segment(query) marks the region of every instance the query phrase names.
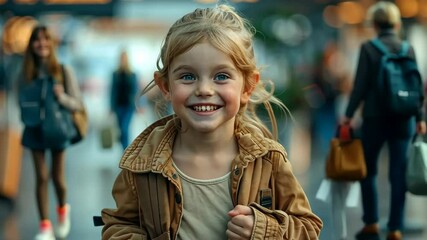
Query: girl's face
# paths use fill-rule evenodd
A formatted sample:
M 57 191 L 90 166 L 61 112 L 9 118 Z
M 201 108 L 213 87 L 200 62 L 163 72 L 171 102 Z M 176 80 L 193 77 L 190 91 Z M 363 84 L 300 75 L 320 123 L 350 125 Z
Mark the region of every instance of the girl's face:
M 235 119 L 241 105 L 248 102 L 250 96 L 250 92 L 244 90 L 244 81 L 242 73 L 236 68 L 231 58 L 226 54 L 215 48 L 209 43 L 201 43 L 196 45 L 188 51 L 176 57 L 171 63 L 168 74 L 169 77 L 168 82 L 157 79 L 156 80 L 160 87 L 166 98 L 171 101 L 174 111 L 181 120 L 182 128 L 186 130 L 193 130 L 199 132 L 212 132 L 216 130 L 233 128 Z
M 44 32 L 40 31 L 39 31 L 35 39 L 32 44 L 33 50 L 33 51 L 35 54 L 37 56 L 41 58 L 47 58 L 51 53 L 52 42 L 51 39 L 48 38 Z

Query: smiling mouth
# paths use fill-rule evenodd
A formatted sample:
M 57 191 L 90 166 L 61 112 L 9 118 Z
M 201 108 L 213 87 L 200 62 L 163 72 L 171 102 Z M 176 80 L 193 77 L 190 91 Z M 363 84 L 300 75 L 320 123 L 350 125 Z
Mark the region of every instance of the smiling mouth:
M 193 106 L 191 107 L 194 111 L 199 112 L 205 112 L 214 111 L 218 109 L 219 108 L 218 106 L 210 105 L 204 105 L 202 106 Z

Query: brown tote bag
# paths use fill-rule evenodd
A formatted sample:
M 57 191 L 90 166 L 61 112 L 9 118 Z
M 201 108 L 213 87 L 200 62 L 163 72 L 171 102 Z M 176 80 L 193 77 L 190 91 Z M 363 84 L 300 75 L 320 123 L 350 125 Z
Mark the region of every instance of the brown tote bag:
M 354 138 L 352 130 L 349 125 L 342 125 L 338 127 L 337 133 L 337 137 L 333 138 L 330 143 L 330 147 L 326 162 L 326 174 L 327 178 L 337 181 L 356 181 L 361 180 L 365 178 L 367 173 L 362 144 L 360 139 Z
M 85 138 L 87 134 L 88 130 L 88 126 L 89 124 L 87 111 L 85 106 L 82 100 L 80 99 L 81 103 L 83 107 L 81 110 L 73 111 L 72 114 L 72 119 L 75 127 L 77 131 L 77 135 L 71 139 L 71 143 L 74 144 L 79 142 Z M 65 72 L 64 65 L 61 65 L 62 71 L 62 75 L 64 82 L 64 88 L 65 92 L 68 92 L 68 87 L 66 87 L 72 84 L 68 82 L 69 80 Z
M 72 118 L 75 126 L 77 130 L 77 136 L 72 139 L 71 142 L 74 143 L 80 142 L 87 134 L 88 128 L 88 118 L 86 109 L 83 105 L 83 109 L 78 111 L 74 111 L 72 115 Z

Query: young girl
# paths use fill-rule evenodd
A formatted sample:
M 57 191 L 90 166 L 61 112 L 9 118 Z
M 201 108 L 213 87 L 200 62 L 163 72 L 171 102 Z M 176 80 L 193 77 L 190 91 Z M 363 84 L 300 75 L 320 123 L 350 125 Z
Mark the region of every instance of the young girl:
M 58 237 L 65 238 L 68 234 L 70 230 L 70 207 L 66 201 L 66 194 L 67 192 L 65 178 L 65 149 L 71 143 L 68 141 L 49 141 L 43 133 L 42 126 L 25 125 L 22 140 L 23 145 L 31 150 L 36 176 L 36 195 L 38 208 L 40 219 L 40 231 L 35 239 L 40 240 L 46 240 L 55 239 L 55 237 L 49 215 L 48 189 L 49 173 L 51 173 L 58 202 L 57 213 L 57 217 L 58 223 L 56 231 Z M 54 39 L 46 26 L 37 26 L 33 29 L 24 58 L 23 71 L 23 79 L 21 87 L 21 95 L 26 86 L 32 83 L 40 83 L 43 81 L 49 83 L 48 87 L 42 89 L 48 90 L 44 96 L 53 96 L 45 99 L 52 99 L 71 111 L 82 110 L 83 106 L 80 100 L 80 92 L 76 81 L 71 71 L 67 66 L 63 68 L 56 58 Z M 49 172 L 45 154 L 46 150 L 50 150 L 52 158 L 52 168 Z M 45 115 L 53 112 L 45 111 Z M 66 87 L 67 92 L 63 91 Z
M 166 37 L 158 62 L 158 71 L 154 73 L 154 80 L 166 99 L 170 101 L 175 114 L 157 121 L 140 134 L 125 152 L 120 163 L 121 170 L 112 190 L 118 209 L 104 209 L 101 216 L 105 224 L 102 233 L 102 239 L 298 239 L 318 239 L 323 222 L 312 212 L 305 194 L 291 170 L 291 166 L 284 148 L 272 139 L 272 135 L 255 115 L 255 104 L 265 101 L 269 107 L 268 100 L 278 102 L 264 87 L 259 78 L 259 74 L 256 68 L 252 42 L 253 28 L 229 6 L 221 5 L 214 8 L 198 9 L 184 16 L 173 25 Z

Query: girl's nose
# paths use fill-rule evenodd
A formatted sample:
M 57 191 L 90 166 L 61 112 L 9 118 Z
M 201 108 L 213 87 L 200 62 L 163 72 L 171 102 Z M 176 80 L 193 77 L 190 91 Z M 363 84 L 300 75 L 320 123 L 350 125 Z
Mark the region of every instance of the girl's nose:
M 206 80 L 202 79 L 197 82 L 196 90 L 195 92 L 196 96 L 210 96 L 214 94 L 213 82 L 210 80 Z

